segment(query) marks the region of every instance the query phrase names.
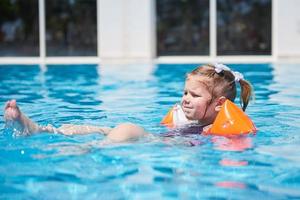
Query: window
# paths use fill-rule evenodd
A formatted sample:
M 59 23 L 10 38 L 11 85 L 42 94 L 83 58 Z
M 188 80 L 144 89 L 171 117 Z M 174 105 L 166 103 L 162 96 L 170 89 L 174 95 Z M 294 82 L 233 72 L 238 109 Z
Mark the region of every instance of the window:
M 217 55 L 271 55 L 271 18 L 272 20 L 271 11 L 271 0 L 250 0 L 252 1 L 244 0 L 217 0 Z
M 156 0 L 157 20 L 157 52 L 159 56 L 166 55 L 209 55 L 209 0 Z
M 38 0 L 13 0 L 15 1 L 7 0 L 1 0 L 0 3 L 0 56 L 39 56 L 39 32 L 38 9 Z
M 46 56 L 97 56 L 97 11 L 96 0 L 46 0 Z

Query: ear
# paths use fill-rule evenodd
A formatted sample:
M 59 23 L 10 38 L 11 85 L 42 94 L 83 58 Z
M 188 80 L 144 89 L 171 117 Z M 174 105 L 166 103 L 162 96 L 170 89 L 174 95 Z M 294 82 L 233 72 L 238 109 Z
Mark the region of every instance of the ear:
M 219 112 L 220 111 L 223 104 L 226 100 L 227 98 L 223 96 L 220 97 L 216 100 L 215 111 Z

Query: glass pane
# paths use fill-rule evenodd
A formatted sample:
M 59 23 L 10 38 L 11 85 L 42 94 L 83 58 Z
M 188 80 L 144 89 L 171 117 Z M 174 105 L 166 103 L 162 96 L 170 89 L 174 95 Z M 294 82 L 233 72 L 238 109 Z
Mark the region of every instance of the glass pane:
M 253 1 L 245 0 L 217 0 L 217 55 L 270 55 L 271 53 L 271 0 L 251 0 Z
M 38 0 L 1 0 L 0 3 L 0 56 L 39 56 L 39 32 L 38 9 Z
M 157 49 L 158 55 L 209 55 L 209 0 L 156 0 L 157 10 Z
M 96 0 L 46 0 L 46 52 L 47 56 L 97 56 L 97 38 L 96 7 Z

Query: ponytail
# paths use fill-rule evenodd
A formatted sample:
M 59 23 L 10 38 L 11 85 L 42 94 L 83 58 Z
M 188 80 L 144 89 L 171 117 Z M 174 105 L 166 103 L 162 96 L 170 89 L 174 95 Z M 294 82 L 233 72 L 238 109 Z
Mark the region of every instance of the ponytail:
M 243 111 L 245 111 L 252 96 L 253 96 L 253 92 L 251 84 L 247 81 L 243 79 L 240 79 L 239 81 L 241 89 L 240 96 L 240 100 L 241 106 Z

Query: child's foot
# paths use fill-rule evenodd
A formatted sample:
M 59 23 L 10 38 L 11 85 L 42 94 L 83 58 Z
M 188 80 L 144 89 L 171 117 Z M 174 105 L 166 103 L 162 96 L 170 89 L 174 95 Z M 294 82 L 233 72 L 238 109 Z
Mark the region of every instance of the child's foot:
M 11 100 L 6 103 L 5 108 L 4 118 L 6 122 L 9 121 L 18 121 L 20 120 L 21 112 L 18 106 L 17 105 L 16 100 Z
M 26 134 L 30 134 L 39 131 L 39 126 L 35 123 L 32 121 L 22 113 L 17 105 L 16 100 L 11 100 L 6 103 L 4 111 L 4 117 L 6 124 L 6 125 L 11 126 L 15 129 L 20 129 L 17 131 Z

